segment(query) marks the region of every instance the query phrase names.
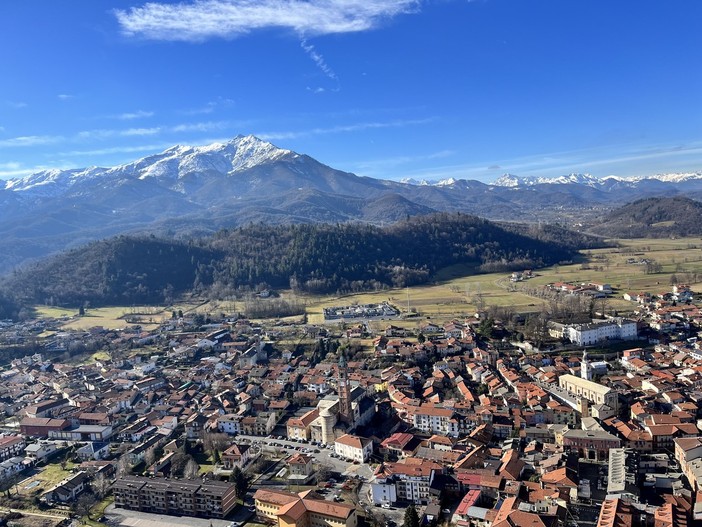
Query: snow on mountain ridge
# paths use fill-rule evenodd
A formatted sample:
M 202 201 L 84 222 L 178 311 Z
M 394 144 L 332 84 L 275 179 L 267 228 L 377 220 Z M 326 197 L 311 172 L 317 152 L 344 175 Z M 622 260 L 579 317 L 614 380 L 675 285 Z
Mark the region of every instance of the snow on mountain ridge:
M 635 184 L 645 181 L 657 180 L 662 182 L 679 183 L 691 180 L 702 179 L 702 172 L 693 172 L 689 173 L 678 173 L 658 174 L 647 176 L 638 176 L 624 177 L 611 175 L 602 178 L 588 174 L 580 174 L 574 173 L 567 175 L 555 177 L 545 177 L 533 176 L 521 177 L 510 174 L 505 174 L 490 184 L 494 186 L 513 187 L 547 184 L 581 184 L 593 187 L 598 187 L 610 181 Z
M 37 172 L 24 177 L 7 180 L 0 189 L 26 193 L 39 197 L 57 196 L 76 185 L 98 177 L 112 178 L 116 181 L 123 179 L 141 179 L 154 178 L 165 182 L 176 181 L 180 178 L 191 173 L 212 171 L 227 175 L 273 161 L 294 153 L 252 136 L 243 136 L 239 135 L 230 141 L 202 146 L 194 146 L 175 145 L 160 153 L 151 155 L 126 164 L 107 168 L 95 167 L 64 170 L 54 169 Z

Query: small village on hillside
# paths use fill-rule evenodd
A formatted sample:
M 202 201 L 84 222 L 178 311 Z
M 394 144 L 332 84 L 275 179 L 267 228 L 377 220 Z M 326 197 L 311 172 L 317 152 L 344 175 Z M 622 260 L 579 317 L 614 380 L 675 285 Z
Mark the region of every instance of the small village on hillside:
M 0 323 L 3 345 L 35 344 L 36 353 L 14 359 L 0 374 L 0 409 L 3 413 L 0 442 L 0 505 L 19 517 L 41 519 L 49 524 L 81 521 L 96 524 L 122 523 L 151 515 L 189 517 L 198 525 L 306 527 L 455 525 L 459 527 L 685 525 L 702 520 L 702 351 L 697 335 L 702 320 L 692 288 L 675 283 L 660 294 L 618 293 L 631 303 L 632 318 L 596 313 L 589 320 L 547 320 L 540 343 L 510 333 L 503 321 L 481 312 L 442 323 L 418 316 L 411 327 L 398 322 L 401 309 L 388 304 L 326 308 L 324 324 L 256 322 L 236 315 L 173 314 L 150 330 L 131 324 L 122 329 L 62 330 L 56 318 Z M 615 294 L 608 284 L 558 282 L 544 287 L 546 291 L 605 299 Z M 313 346 L 294 345 L 305 337 Z M 87 352 L 88 360 L 70 360 Z

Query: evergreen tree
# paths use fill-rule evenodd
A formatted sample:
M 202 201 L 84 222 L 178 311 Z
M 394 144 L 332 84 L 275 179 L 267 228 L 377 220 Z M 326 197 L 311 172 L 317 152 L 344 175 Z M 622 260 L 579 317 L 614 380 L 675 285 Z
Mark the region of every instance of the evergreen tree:
M 418 514 L 413 504 L 411 504 L 405 511 L 404 518 L 403 527 L 420 527 L 420 519 Z
M 229 478 L 230 482 L 234 483 L 235 487 L 235 493 L 237 498 L 243 500 L 245 497 L 249 487 L 249 481 L 245 475 L 238 466 L 235 466 Z

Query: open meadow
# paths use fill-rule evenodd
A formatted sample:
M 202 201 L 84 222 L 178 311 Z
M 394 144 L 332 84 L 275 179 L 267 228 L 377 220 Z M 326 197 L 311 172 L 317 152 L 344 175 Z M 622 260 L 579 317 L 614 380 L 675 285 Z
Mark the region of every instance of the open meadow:
M 650 239 L 618 240 L 616 247 L 582 251 L 582 262 L 535 270 L 533 278 L 520 282 L 511 282 L 509 273 L 470 275 L 470 268 L 459 266 L 443 269 L 432 283 L 400 289 L 393 289 L 344 295 L 298 295 L 288 291 L 279 292 L 283 299 L 304 303 L 309 324 L 323 323 L 323 308 L 334 306 L 388 302 L 405 312 L 416 313 L 416 316 L 395 320 L 392 324 L 413 328 L 428 318 L 440 322 L 459 317 L 473 315 L 480 307 L 487 308 L 491 306 L 508 307 L 519 313 L 539 312 L 544 301 L 527 293 L 555 281 L 609 283 L 616 293 L 608 300 L 608 308 L 624 313 L 633 309 L 633 304 L 622 299 L 624 292 L 645 292 L 658 293 L 669 290 L 674 281 L 694 286 L 702 282 L 702 238 L 685 238 L 680 239 Z M 65 319 L 64 329 L 82 330 L 97 326 L 113 329 L 122 328 L 130 324 L 139 324 L 145 329 L 151 329 L 177 311 L 206 314 L 242 312 L 245 306 L 243 301 L 225 300 L 189 301 L 166 307 L 137 307 L 121 306 L 87 309 L 85 315 L 79 317 L 76 310 L 37 305 L 37 312 L 42 316 Z M 300 322 L 300 317 L 290 317 L 290 321 Z M 381 320 L 370 324 L 385 324 Z

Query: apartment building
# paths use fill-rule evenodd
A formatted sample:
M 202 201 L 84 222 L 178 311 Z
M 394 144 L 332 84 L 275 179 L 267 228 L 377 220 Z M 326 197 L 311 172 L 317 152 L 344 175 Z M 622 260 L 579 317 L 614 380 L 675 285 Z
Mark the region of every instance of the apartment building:
M 376 471 L 370 482 L 369 498 L 375 505 L 392 504 L 398 501 L 406 501 L 418 504 L 427 504 L 429 499 L 429 489 L 435 475 L 443 473 L 443 466 L 435 462 L 416 458 L 410 458 L 404 463 L 383 463 Z
M 212 481 L 203 482 L 196 480 L 177 480 L 131 476 L 123 476 L 116 481 L 113 486 L 116 507 L 160 514 L 192 516 L 214 518 L 223 518 L 236 507 L 235 485 L 226 482 Z
M 413 417 L 413 425 L 422 431 L 451 436 L 459 436 L 459 425 L 458 420 L 454 418 L 454 413 L 452 409 L 441 408 L 425 405 L 415 410 Z

